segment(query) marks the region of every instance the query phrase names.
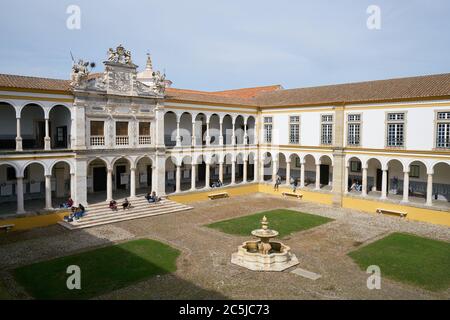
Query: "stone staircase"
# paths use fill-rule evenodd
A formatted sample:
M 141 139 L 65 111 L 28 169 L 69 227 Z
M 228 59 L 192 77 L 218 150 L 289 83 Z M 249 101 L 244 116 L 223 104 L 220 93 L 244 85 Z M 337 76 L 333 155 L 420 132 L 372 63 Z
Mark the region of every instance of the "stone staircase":
M 72 222 L 61 221 L 57 223 L 70 230 L 80 229 L 97 226 L 130 220 L 153 216 L 193 209 L 192 207 L 166 199 L 163 199 L 159 202 L 155 204 L 149 204 L 144 197 L 139 197 L 135 199 L 129 199 L 132 205 L 132 209 L 123 210 L 121 206 L 123 199 L 116 200 L 118 204 L 118 209 L 116 212 L 109 209 L 107 202 L 90 205 L 86 208 L 87 212 L 84 217 L 81 218 Z

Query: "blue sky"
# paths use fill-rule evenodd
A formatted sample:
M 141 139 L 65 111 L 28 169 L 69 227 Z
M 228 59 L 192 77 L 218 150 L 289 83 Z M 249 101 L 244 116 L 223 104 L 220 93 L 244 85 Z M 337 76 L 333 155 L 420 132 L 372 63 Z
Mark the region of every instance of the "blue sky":
M 78 58 L 97 62 L 96 72 L 102 71 L 107 49 L 121 43 L 132 52 L 134 62 L 143 68 L 146 53 L 151 52 L 155 68 L 167 71 L 167 77 L 174 82 L 174 87 L 204 90 L 217 90 L 275 84 L 290 88 L 450 72 L 450 1 L 446 0 L 355 0 L 325 1 L 207 0 L 174 1 L 132 0 L 89 0 L 17 0 L 1 2 L 0 7 L 0 73 L 5 73 L 69 79 L 71 66 L 70 51 Z M 81 8 L 81 30 L 70 30 L 66 27 L 67 7 L 73 4 Z M 369 16 L 365 11 L 370 4 L 381 8 L 381 30 L 369 30 L 365 24 Z

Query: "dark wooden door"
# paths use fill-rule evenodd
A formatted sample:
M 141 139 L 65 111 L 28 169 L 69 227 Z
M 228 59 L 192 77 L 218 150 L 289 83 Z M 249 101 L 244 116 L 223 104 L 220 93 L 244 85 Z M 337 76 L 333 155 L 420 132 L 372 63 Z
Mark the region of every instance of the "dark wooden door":
M 116 167 L 116 189 L 124 189 L 126 188 L 126 184 L 121 184 L 121 174 L 126 172 L 126 166 L 124 165 L 119 165 L 117 166 Z
M 320 184 L 323 185 L 328 185 L 329 183 L 329 165 L 320 165 Z
M 104 167 L 94 167 L 93 170 L 93 187 L 94 191 L 105 191 L 106 189 L 106 183 L 107 177 L 106 168 Z
M 55 145 L 56 148 L 67 148 L 67 126 L 61 126 L 56 128 Z

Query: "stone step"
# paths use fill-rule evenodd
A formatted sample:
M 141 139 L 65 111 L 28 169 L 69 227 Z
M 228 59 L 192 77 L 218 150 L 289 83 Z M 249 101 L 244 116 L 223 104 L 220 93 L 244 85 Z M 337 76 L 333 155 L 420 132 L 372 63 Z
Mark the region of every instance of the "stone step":
M 87 208 L 87 214 L 78 220 L 71 222 L 61 221 L 59 224 L 69 229 L 79 229 L 118 222 L 152 216 L 188 210 L 192 209 L 192 207 L 179 203 L 170 200 L 164 199 L 155 204 L 149 204 L 144 197 L 131 200 L 132 208 L 130 209 L 124 210 L 119 207 L 117 211 L 112 211 L 108 206 L 107 202 L 96 204 Z M 120 204 L 119 200 L 115 200 Z
M 57 223 L 66 228 L 71 230 L 82 229 L 92 227 L 124 221 L 131 220 L 148 217 L 155 216 L 183 211 L 190 210 L 186 208 L 180 208 L 178 209 L 173 209 L 168 211 L 164 211 L 156 213 L 144 213 L 137 216 L 131 215 L 123 215 L 122 217 L 118 217 L 112 220 L 100 221 L 93 221 L 89 223 L 84 224 L 76 222 L 74 223 L 69 223 L 63 220 Z
M 182 205 L 176 204 L 169 204 L 151 208 L 147 206 L 143 207 L 133 208 L 125 211 L 121 209 L 117 211 L 112 211 L 110 210 L 106 212 L 102 213 L 97 213 L 89 214 L 89 213 L 79 220 L 80 222 L 83 221 L 99 220 L 100 219 L 133 214 L 141 212 L 157 212 L 163 210 L 174 209 L 183 207 Z
M 163 200 L 163 201 L 159 202 L 155 204 L 150 204 L 146 201 L 142 203 L 138 203 L 132 202 L 132 208 L 130 209 L 125 210 L 127 211 L 132 211 L 139 208 L 145 208 L 152 209 L 157 208 L 171 204 L 173 204 L 173 202 Z M 95 209 L 89 208 L 86 210 L 87 214 L 86 216 L 94 216 L 100 214 L 111 214 L 123 211 L 123 207 L 119 206 L 117 211 L 112 211 L 109 207 L 108 205 L 105 205 L 98 209 Z
M 108 207 L 109 203 L 108 201 L 105 201 L 101 202 L 93 204 L 88 204 L 88 205 L 86 208 L 86 209 L 93 210 L 100 208 Z M 132 199 L 128 199 L 132 204 L 147 203 L 148 203 L 146 199 L 143 197 L 139 197 Z M 125 198 L 121 199 L 115 199 L 117 203 L 118 206 L 120 206 L 124 200 Z

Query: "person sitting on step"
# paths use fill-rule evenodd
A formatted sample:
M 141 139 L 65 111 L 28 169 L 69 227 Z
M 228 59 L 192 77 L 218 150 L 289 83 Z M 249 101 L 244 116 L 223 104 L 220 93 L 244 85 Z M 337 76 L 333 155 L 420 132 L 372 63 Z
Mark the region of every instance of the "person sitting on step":
M 132 208 L 131 207 L 131 204 L 126 197 L 124 201 L 122 204 L 123 210 L 128 209 Z
M 157 196 L 155 191 L 153 191 L 151 195 L 149 200 L 147 201 L 150 203 L 156 203 L 160 201 L 161 199 L 161 198 Z
M 109 204 L 109 208 L 114 211 L 117 211 L 117 202 L 115 200 L 111 200 Z
M 80 203 L 73 216 L 73 218 L 77 220 L 78 219 L 79 219 L 85 215 L 85 210 L 84 206 Z

